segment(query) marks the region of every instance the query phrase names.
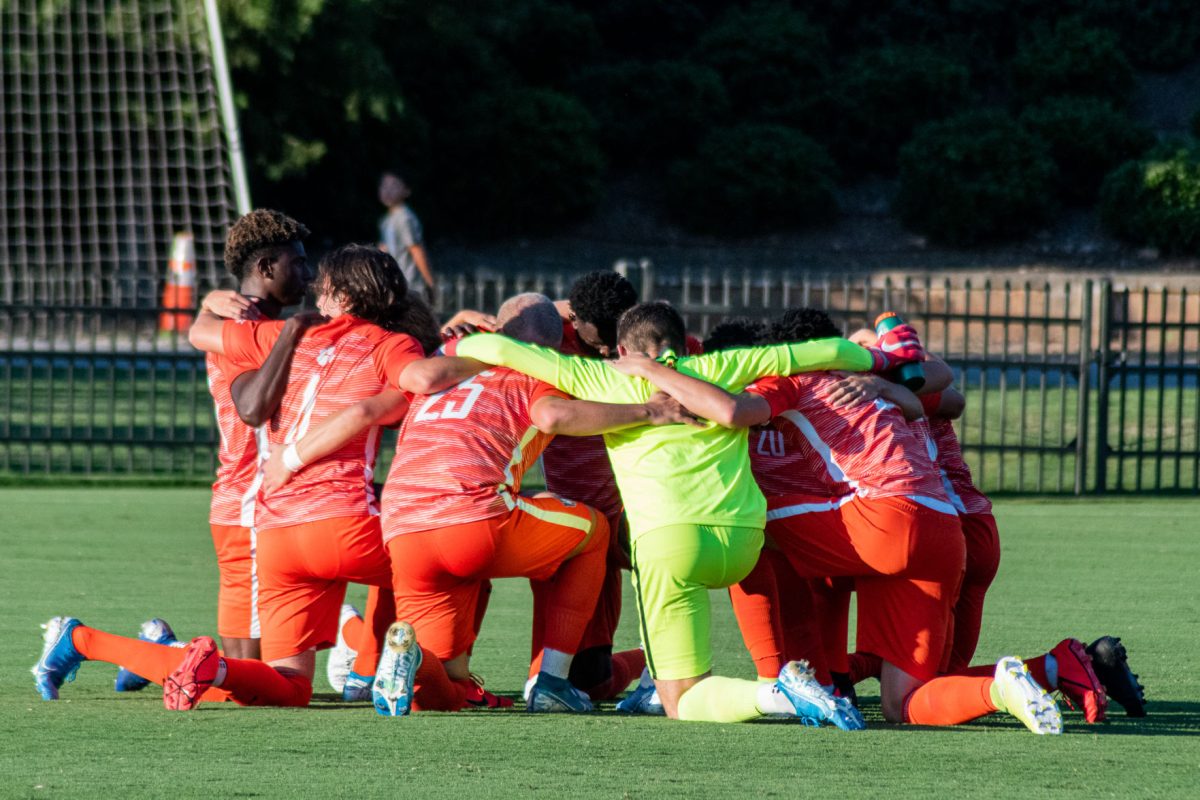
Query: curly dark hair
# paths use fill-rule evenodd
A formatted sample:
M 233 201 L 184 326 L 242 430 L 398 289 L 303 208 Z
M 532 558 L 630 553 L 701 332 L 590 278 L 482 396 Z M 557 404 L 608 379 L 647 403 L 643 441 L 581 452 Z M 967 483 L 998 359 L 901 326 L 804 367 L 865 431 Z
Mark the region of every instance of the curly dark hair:
M 256 209 L 239 218 L 228 231 L 224 249 L 224 261 L 227 271 L 240 282 L 245 279 L 248 269 L 262 256 L 274 256 L 276 251 L 297 242 L 301 242 L 309 236 L 310 230 L 303 224 L 281 212 L 269 209 Z
M 325 254 L 320 261 L 316 286 L 319 292 L 337 295 L 344 299 L 347 312 L 392 332 L 411 333 L 406 326 L 411 320 L 411 300 L 408 295 L 408 284 L 398 264 L 392 256 L 373 247 L 350 243 Z
M 685 324 L 678 311 L 668 303 L 661 301 L 637 304 L 621 315 L 617 326 L 619 342 L 631 351 L 646 352 L 653 350 L 661 351 L 669 348 L 677 355 L 681 356 L 687 353 Z
M 767 328 L 766 340 L 771 343 L 789 343 L 843 336 L 842 331 L 832 320 L 824 310 L 813 308 L 793 308 L 771 321 Z
M 602 341 L 611 348 L 615 348 L 617 343 L 617 323 L 622 314 L 638 303 L 638 294 L 628 279 L 615 271 L 596 271 L 583 276 L 574 283 L 568 296 L 572 312 L 578 320 L 595 325 Z
M 767 331 L 765 323 L 746 317 L 734 317 L 723 320 L 712 329 L 703 343 L 704 352 L 712 352 L 741 347 L 747 347 L 755 345 L 763 341 Z

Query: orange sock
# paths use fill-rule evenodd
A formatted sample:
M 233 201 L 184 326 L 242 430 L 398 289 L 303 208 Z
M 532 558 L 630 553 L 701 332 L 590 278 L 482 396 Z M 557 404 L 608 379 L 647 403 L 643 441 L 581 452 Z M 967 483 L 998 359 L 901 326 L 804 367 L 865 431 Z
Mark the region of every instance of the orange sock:
M 355 646 L 357 655 L 351 669 L 357 674 L 366 677 L 374 676 L 382 651 L 382 645 L 388 629 L 397 618 L 393 590 L 372 586 L 369 587 L 363 620 L 359 622 L 359 630 L 356 638 L 349 638 L 345 640 Z M 343 630 L 350 626 L 352 621 L 348 621 Z
M 183 659 L 184 649 L 142 641 L 134 638 L 119 636 L 79 624 L 72 632 L 72 642 L 76 649 L 89 660 L 100 661 L 122 666 L 128 670 L 157 684 L 162 684 L 164 679 L 179 666 Z
M 609 532 L 608 522 L 604 516 L 596 515 L 594 531 L 581 551 L 561 563 L 554 575 L 547 581 L 531 581 L 531 585 L 540 582 L 545 593 L 543 648 L 571 654 L 578 652 L 581 640 L 591 618 L 605 577 Z
M 868 678 L 879 678 L 882 670 L 882 659 L 878 656 L 868 653 L 856 652 L 848 656 L 849 675 L 852 683 L 856 684 Z
M 956 725 L 994 712 L 998 709 L 991 701 L 990 691 L 994 680 L 990 677 L 943 676 L 933 679 L 916 689 L 904 700 L 904 721 L 908 723 L 937 726 Z
M 847 673 L 851 672 L 848 660 L 848 631 L 850 598 L 853 582 L 843 578 L 811 579 L 809 583 L 814 603 L 813 619 L 819 633 L 828 669 L 836 672 Z
M 441 660 L 431 651 L 422 646 L 422 663 L 415 676 L 413 706 L 413 711 L 458 711 L 465 705 L 466 687 L 450 679 Z
M 764 550 L 755 566 L 743 580 L 729 587 L 730 599 L 743 640 L 755 664 L 756 671 L 759 677 L 773 679 L 777 677 L 784 663 L 783 655 L 784 643 L 780 614 L 779 588 L 776 579 L 774 562 Z
M 308 705 L 312 694 L 312 683 L 309 678 L 290 672 L 280 672 L 264 662 L 256 660 L 225 658 L 225 677 L 219 688 L 227 692 L 235 703 L 246 706 L 304 707 Z
M 611 675 L 609 679 L 586 690 L 593 702 L 601 702 L 613 699 L 627 688 L 634 680 L 640 676 L 646 664 L 645 653 L 640 648 L 614 653 L 611 657 Z

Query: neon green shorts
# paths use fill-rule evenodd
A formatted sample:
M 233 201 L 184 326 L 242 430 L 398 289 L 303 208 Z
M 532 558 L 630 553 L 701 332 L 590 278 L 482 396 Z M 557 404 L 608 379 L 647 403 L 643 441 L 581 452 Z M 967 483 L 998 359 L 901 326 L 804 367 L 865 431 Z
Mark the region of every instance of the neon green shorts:
M 712 670 L 709 590 L 727 587 L 741 580 L 754 568 L 763 544 L 763 531 L 757 528 L 676 525 L 659 528 L 636 537 L 632 543 L 632 580 L 638 607 L 641 635 L 650 672 L 656 679 L 673 680 L 700 676 Z

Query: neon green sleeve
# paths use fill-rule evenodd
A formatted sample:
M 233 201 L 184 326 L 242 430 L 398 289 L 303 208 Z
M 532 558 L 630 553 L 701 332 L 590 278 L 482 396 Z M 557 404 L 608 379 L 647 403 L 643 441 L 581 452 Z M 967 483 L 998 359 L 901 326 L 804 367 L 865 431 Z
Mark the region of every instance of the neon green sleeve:
M 468 336 L 457 343 L 455 354 L 518 371 L 547 383 L 579 399 L 607 402 L 643 402 L 650 393 L 648 385 L 638 387 L 645 382 L 622 375 L 598 360 L 565 355 L 550 348 L 518 341 L 502 335 L 485 333 Z
M 836 337 L 799 343 L 727 350 L 684 359 L 679 362 L 679 370 L 736 392 L 760 377 L 788 375 L 803 372 L 830 370 L 869 371 L 874 363 L 868 350 L 843 338 Z

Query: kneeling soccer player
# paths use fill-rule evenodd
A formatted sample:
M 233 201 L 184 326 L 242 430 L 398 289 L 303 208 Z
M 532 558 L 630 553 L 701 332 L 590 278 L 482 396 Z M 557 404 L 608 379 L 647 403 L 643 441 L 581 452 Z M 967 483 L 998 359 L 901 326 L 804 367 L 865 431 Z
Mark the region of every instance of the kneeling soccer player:
M 164 706 L 186 711 L 212 696 L 208 687 L 221 686 L 238 704 L 304 706 L 310 701 L 316 649 L 333 644 L 347 580 L 386 588 L 391 586 L 391 567 L 382 545 L 371 477 L 378 433 L 372 428 L 313 466 L 284 492 L 260 500 L 256 511 L 263 661 L 221 657 L 212 638 L 200 636 L 184 649 L 129 639 L 89 628 L 72 618 L 55 618 L 48 626 L 42 656 L 34 669 L 38 691 L 47 699 L 55 699 L 63 682 L 71 678 L 84 659 L 113 662 L 164 686 Z M 330 253 L 321 262 L 318 280 L 318 306 L 332 321 L 308 330 L 297 347 L 278 419 L 269 434 L 276 446 L 345 405 L 378 394 L 385 385 L 394 385 L 407 367 L 423 358 L 423 349 L 413 337 L 399 331 L 407 325 L 404 278 L 394 260 L 372 248 L 349 246 Z M 192 335 L 238 361 L 261 363 L 287 323 L 234 323 L 201 314 Z
M 756 563 L 763 540 L 765 501 L 750 476 L 746 432 L 710 424 L 698 429 L 675 426 L 656 428 L 637 427 L 604 435 L 630 522 L 634 585 L 648 664 L 668 716 L 687 720 L 740 721 L 778 713 L 834 723 L 849 730 L 864 727 L 856 709 L 826 692 L 801 662 L 786 664 L 775 684 L 712 676 L 708 589 L 726 587 L 742 579 Z M 737 391 L 757 377 L 814 369 L 864 370 L 893 367 L 903 359 L 920 357 L 920 344 L 895 341 L 897 355 L 869 351 L 842 339 L 691 357 L 674 357 L 686 347 L 683 321 L 674 309 L 663 303 L 646 303 L 630 309 L 620 318 L 617 340 L 623 359 L 613 364 L 571 357 L 495 335 L 470 336 L 457 343 L 456 354 L 517 369 L 554 385 L 575 397 L 599 401 L 642 402 L 654 391 L 647 381 L 618 371 L 631 368 L 626 359 L 631 353 L 669 361 L 680 375 L 697 375 Z M 712 418 L 703 407 L 690 409 L 704 418 Z

